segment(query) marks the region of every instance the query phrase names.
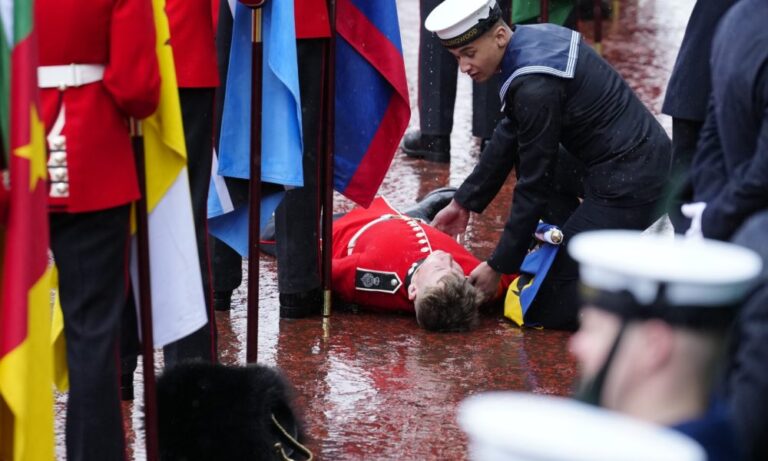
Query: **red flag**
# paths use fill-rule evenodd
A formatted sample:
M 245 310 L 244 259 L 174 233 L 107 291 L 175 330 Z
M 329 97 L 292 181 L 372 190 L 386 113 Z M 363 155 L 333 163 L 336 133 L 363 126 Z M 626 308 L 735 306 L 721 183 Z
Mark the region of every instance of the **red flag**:
M 2 256 L 0 270 L 0 460 L 53 459 L 53 416 L 52 363 L 50 341 L 50 293 L 48 279 L 48 253 L 47 176 L 44 128 L 39 116 L 37 80 L 37 44 L 33 26 L 33 2 L 26 0 L 14 0 L 0 10 L 0 96 L 0 119 L 5 157 L 0 199 L 5 199 L 5 215 L 0 225 Z

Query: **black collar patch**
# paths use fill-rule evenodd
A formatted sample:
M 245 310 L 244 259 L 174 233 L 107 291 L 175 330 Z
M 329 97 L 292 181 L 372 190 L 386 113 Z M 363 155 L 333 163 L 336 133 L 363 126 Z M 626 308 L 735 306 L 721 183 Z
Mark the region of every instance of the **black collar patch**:
M 406 275 L 405 286 L 406 290 L 409 290 L 408 289 L 411 284 L 411 282 L 413 275 L 419 267 L 423 264 L 426 259 L 427 258 L 422 258 L 413 263 L 409 269 L 408 270 Z
M 356 290 L 362 291 L 379 292 L 393 294 L 402 286 L 402 282 L 396 272 L 384 272 L 361 268 L 356 268 L 355 285 Z

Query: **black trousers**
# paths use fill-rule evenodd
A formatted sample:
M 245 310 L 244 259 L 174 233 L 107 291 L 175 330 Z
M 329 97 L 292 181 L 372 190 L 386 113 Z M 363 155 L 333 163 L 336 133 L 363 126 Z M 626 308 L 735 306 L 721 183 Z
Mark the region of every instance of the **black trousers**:
M 565 243 L 560 249 L 526 316 L 526 324 L 538 324 L 550 329 L 573 330 L 578 329 L 578 313 L 580 306 L 578 290 L 578 264 L 568 255 L 567 246 L 569 239 L 581 232 L 604 229 L 626 229 L 643 230 L 650 226 L 663 212 L 661 200 L 643 205 L 628 207 L 617 205 L 608 205 L 587 196 L 581 203 L 577 197 L 585 197 L 584 182 L 586 171 L 584 164 L 561 146 L 555 171 L 554 186 L 547 209 L 543 218 L 545 222 L 559 226 L 564 231 Z
M 98 461 L 121 460 L 125 457 L 123 428 L 119 396 L 119 379 L 117 363 L 120 320 L 126 300 L 128 271 L 127 262 L 129 235 L 129 205 L 99 211 L 86 213 L 50 213 L 51 246 L 59 272 L 60 299 L 63 313 L 70 387 L 67 409 L 66 430 L 67 459 L 73 461 L 91 460 Z
M 320 144 L 319 139 L 320 129 L 323 62 L 323 40 L 297 40 L 297 49 L 302 110 L 303 154 L 303 174 L 304 186 L 287 191 L 275 214 L 276 245 L 278 269 L 278 288 L 280 293 L 292 294 L 308 291 L 320 287 L 318 245 L 319 204 L 317 163 Z
M 212 236 L 210 236 L 211 257 L 213 273 L 213 292 L 230 293 L 242 284 L 242 256 L 226 244 Z
M 215 360 L 217 356 L 215 321 L 213 321 L 211 275 L 207 234 L 207 199 L 212 165 L 214 88 L 180 88 L 179 92 L 188 159 L 188 171 L 199 260 L 203 283 L 203 289 L 209 322 L 198 330 L 190 335 L 164 347 L 165 367 L 172 366 L 182 361 L 200 359 L 207 361 Z
M 661 215 L 661 203 L 654 202 L 644 205 L 629 207 L 611 206 L 586 198 L 564 223 L 552 222 L 561 226 L 565 237 L 565 243 L 560 249 L 526 316 L 526 324 L 539 324 L 549 329 L 574 330 L 578 328 L 578 313 L 580 306 L 578 290 L 578 265 L 568 254 L 567 244 L 570 238 L 580 233 L 593 230 L 612 229 L 645 230 Z
M 164 366 L 169 367 L 186 360 L 200 360 L 211 361 L 217 357 L 215 322 L 209 320 L 213 318 L 212 309 L 212 287 L 207 228 L 207 197 L 211 171 L 212 155 L 213 107 L 214 88 L 180 88 L 179 93 L 188 159 L 188 172 L 197 246 L 203 285 L 203 289 L 209 322 L 198 330 L 187 336 L 164 347 Z M 132 382 L 132 376 L 137 366 L 137 356 L 140 352 L 136 308 L 136 304 L 131 290 L 122 318 L 121 359 L 124 385 Z
M 319 201 L 317 164 L 320 146 L 319 137 L 323 64 L 323 40 L 297 40 L 297 51 L 300 89 L 302 102 L 302 129 L 304 141 L 303 159 L 303 175 L 304 187 L 288 190 L 275 214 L 276 247 L 278 266 L 278 289 L 280 293 L 292 294 L 308 291 L 320 286 L 318 244 Z M 221 241 L 212 237 L 213 289 L 217 292 L 231 292 L 242 283 L 242 257 Z
M 420 0 L 421 24 L 419 51 L 419 81 L 418 102 L 421 132 L 430 135 L 450 135 L 452 130 L 457 81 L 458 64 L 455 58 L 442 45 L 436 35 L 426 30 L 423 25 L 425 17 L 443 0 Z M 484 83 L 473 83 L 473 135 L 482 138 L 489 138 L 501 117 L 499 92 L 500 86 L 499 78 L 495 77 Z
M 671 176 L 670 189 L 667 195 L 667 202 L 666 206 L 667 212 L 676 233 L 683 234 L 690 226 L 690 219 L 683 216 L 680 209 L 681 205 L 692 200 L 692 186 L 689 179 L 690 169 L 695 152 L 703 122 L 699 121 L 673 118 L 672 132 L 673 165 Z

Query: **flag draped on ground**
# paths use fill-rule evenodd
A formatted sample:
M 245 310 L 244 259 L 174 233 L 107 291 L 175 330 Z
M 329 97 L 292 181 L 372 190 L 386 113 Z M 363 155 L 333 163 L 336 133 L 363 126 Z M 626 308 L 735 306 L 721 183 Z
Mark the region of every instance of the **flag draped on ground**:
M 335 94 L 334 185 L 335 189 L 360 205 L 368 207 L 382 182 L 410 119 L 410 107 L 395 0 L 338 0 L 336 19 L 337 36 L 336 45 Z
M 150 267 L 153 314 L 153 335 L 155 347 L 160 347 L 186 336 L 202 327 L 207 321 L 207 317 L 196 240 L 187 170 L 186 149 L 172 50 L 169 45 L 170 34 L 167 17 L 164 10 L 165 0 L 152 0 L 155 20 L 158 58 L 162 83 L 158 110 L 143 122 L 146 165 L 146 193 L 149 218 Z M 131 267 L 135 289 L 138 288 L 135 244 Z
M 263 12 L 262 125 L 261 161 L 262 199 L 260 208 L 261 224 L 265 223 L 279 203 L 286 187 L 303 185 L 302 165 L 301 110 L 299 90 L 293 5 L 292 1 L 266 2 Z M 235 7 L 221 127 L 218 155 L 215 161 L 208 202 L 209 232 L 229 245 L 245 257 L 248 252 L 248 204 L 242 194 L 234 200 L 228 186 L 233 183 L 225 178 L 249 179 L 250 175 L 251 105 L 252 71 L 251 10 L 238 3 Z
M 538 246 L 529 252 L 522 263 L 519 274 L 508 287 L 504 302 L 504 316 L 519 326 L 538 326 L 525 323 L 525 317 L 555 258 L 560 248 L 559 243 L 550 243 L 539 238 L 548 231 L 555 229 L 560 230 L 556 226 L 544 223 L 539 223 L 535 234 L 539 242 Z
M 2 263 L 0 270 L 0 460 L 49 460 L 54 458 L 53 418 L 52 357 L 50 344 L 51 320 L 48 261 L 47 176 L 44 128 L 39 116 L 37 80 L 37 45 L 33 25 L 33 2 L 26 0 L 0 0 L 0 133 L 3 156 L 1 163 L 4 170 L 0 192 L 0 256 Z

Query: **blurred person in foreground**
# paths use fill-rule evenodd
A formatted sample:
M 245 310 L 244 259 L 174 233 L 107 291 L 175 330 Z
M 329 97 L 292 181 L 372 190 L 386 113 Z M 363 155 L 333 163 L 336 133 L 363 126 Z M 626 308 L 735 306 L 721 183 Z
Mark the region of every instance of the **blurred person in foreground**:
M 644 420 L 673 428 L 693 438 L 705 448 L 710 461 L 742 459 L 736 442 L 733 423 L 723 399 L 712 392 L 724 367 L 725 349 L 728 333 L 740 307 L 754 286 L 762 266 L 761 260 L 753 251 L 731 244 L 709 240 L 675 239 L 629 231 L 600 231 L 582 234 L 572 240 L 569 250 L 580 266 L 582 310 L 580 330 L 571 337 L 570 349 L 580 365 L 582 385 L 578 395 L 582 400 Z
M 768 432 L 768 369 L 765 365 L 768 361 L 768 282 L 768 242 L 765 238 L 765 230 L 768 226 L 768 210 L 752 215 L 734 235 L 732 242 L 751 249 L 758 253 L 763 261 L 763 269 L 758 287 L 744 304 L 739 313 L 735 328 L 731 337 L 732 341 L 729 353 L 729 366 L 727 371 L 724 392 L 732 414 L 738 443 L 743 449 L 746 461 L 762 461 L 768 459 L 768 446 L 765 442 L 765 436 Z
M 476 461 L 572 461 L 576 460 L 605 461 L 703 461 L 707 458 L 699 444 L 679 432 L 618 413 L 563 397 L 517 392 L 490 391 L 467 397 L 459 406 L 457 419 L 460 426 L 469 436 L 469 459 Z

